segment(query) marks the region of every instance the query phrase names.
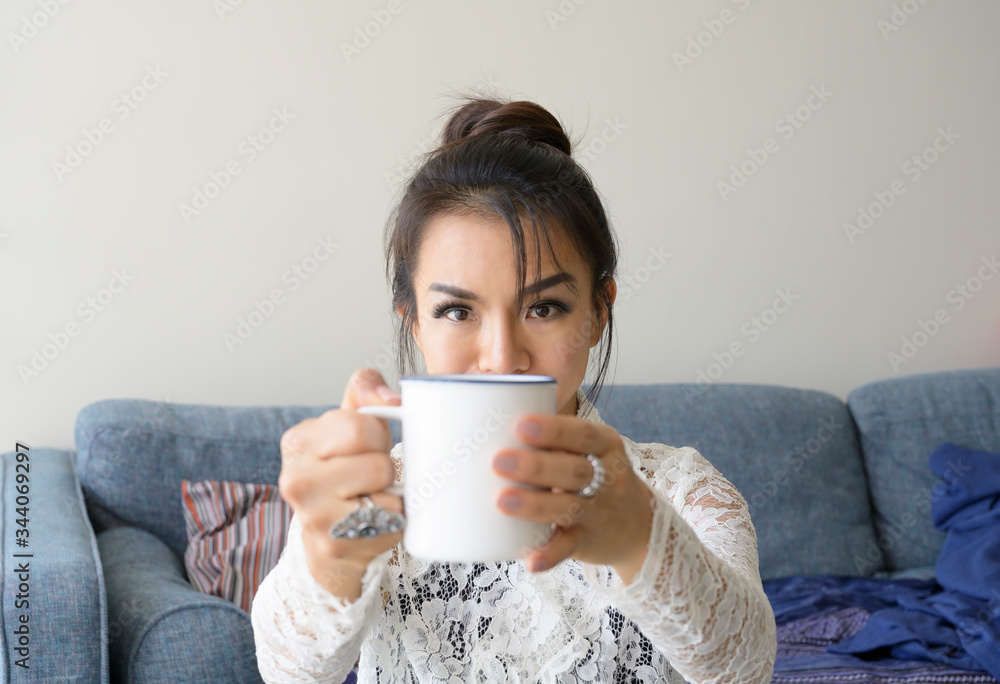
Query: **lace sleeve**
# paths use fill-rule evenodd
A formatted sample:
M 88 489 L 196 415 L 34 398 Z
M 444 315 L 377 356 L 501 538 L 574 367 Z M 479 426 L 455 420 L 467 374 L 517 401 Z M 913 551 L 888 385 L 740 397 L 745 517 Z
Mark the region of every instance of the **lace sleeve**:
M 363 641 L 377 618 L 381 601 L 380 585 L 392 550 L 381 554 L 371 561 L 364 576 L 361 596 L 354 602 L 346 602 L 330 593 L 312 577 L 306 561 L 300 523 L 294 515 L 290 524 L 287 544 L 278 563 L 266 577 L 258 589 L 252 605 L 251 614 L 259 672 L 266 683 L 341 683 L 355 664 Z
M 659 444 L 635 444 L 623 437 L 633 462 L 654 493 L 654 515 L 646 560 L 631 584 L 626 586 L 610 566 L 583 565 L 588 581 L 637 626 L 678 672 L 693 684 L 722 683 L 757 684 L 771 681 L 776 648 L 775 621 L 759 576 L 756 537 L 746 503 L 734 486 L 693 448 L 676 449 Z

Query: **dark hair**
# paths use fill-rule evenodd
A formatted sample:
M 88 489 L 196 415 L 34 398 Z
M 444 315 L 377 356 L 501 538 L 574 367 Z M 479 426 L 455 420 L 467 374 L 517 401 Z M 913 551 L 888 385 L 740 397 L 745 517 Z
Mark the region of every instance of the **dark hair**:
M 600 392 L 610 361 L 613 331 L 613 311 L 606 285 L 617 269 L 618 248 L 603 205 L 586 171 L 571 156 L 571 144 L 559 121 L 543 107 L 528 101 L 502 102 L 493 99 L 471 98 L 453 112 L 443 130 L 441 146 L 425 154 L 422 163 L 405 185 L 402 198 L 388 220 L 385 237 L 386 274 L 391 289 L 393 310 L 403 307 L 396 334 L 397 364 L 400 377 L 416 370 L 411 328 L 417 312 L 413 280 L 424 230 L 430 220 L 440 215 L 465 214 L 489 219 L 502 218 L 508 226 L 515 251 L 518 302 L 525 283 L 526 248 L 522 217 L 533 227 L 539 271 L 542 234 L 552 260 L 558 264 L 552 245 L 550 222 L 565 235 L 591 269 L 592 305 L 599 316 L 602 305 L 607 312 L 606 328 L 598 351 L 602 363 L 586 397 L 593 403 Z M 590 345 L 590 330 L 584 334 L 583 343 Z

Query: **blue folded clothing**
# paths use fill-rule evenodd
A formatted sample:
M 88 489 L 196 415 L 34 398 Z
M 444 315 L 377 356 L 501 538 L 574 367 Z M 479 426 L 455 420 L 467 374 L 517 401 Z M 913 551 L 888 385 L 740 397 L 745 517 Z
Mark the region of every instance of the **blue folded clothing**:
M 873 612 L 863 628 L 855 634 L 829 647 L 830 652 L 874 656 L 887 653 L 897 658 L 927 660 L 970 670 L 981 669 L 1000 679 L 1000 454 L 982 452 L 947 443 L 936 449 L 930 460 L 930 469 L 945 480 L 932 491 L 932 510 L 935 526 L 948 533 L 936 566 L 936 586 L 927 592 L 906 590 L 888 592 L 891 604 Z
M 955 684 L 996 684 L 997 680 L 986 672 L 965 670 L 942 664 L 885 657 L 874 660 L 847 654 L 829 653 L 826 647 L 858 632 L 870 617 L 869 612 L 862 608 L 854 607 L 830 610 L 817 615 L 799 618 L 779 625 L 777 631 L 777 653 L 772 684 L 926 684 L 930 682 L 949 682 Z M 893 579 L 875 582 L 892 592 Z M 768 594 L 781 603 L 781 593 L 773 586 Z M 849 578 L 823 578 L 828 586 Z M 833 591 L 842 598 L 848 593 Z
M 932 491 L 933 502 L 932 509 L 934 523 L 937 528 L 948 533 L 936 565 L 936 579 L 945 589 L 969 597 L 989 602 L 995 616 L 1000 605 L 1000 493 L 1000 455 L 977 451 L 947 443 L 934 452 L 930 462 L 931 470 L 946 480 Z
M 778 625 L 804 618 L 846 608 L 862 608 L 871 613 L 895 606 L 902 600 L 915 600 L 929 596 L 940 588 L 935 580 L 899 579 L 895 580 L 827 575 L 823 576 L 793 576 L 768 581 L 764 583 L 765 592 L 768 596 Z

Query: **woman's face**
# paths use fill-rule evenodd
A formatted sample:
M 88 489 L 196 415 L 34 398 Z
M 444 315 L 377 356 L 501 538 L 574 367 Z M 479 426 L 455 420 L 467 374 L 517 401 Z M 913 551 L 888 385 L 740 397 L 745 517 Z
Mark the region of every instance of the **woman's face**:
M 542 243 L 540 280 L 535 284 L 536 263 L 534 239 L 526 234 L 526 281 L 523 302 L 515 302 L 516 286 L 515 259 L 508 227 L 501 218 L 489 220 L 469 215 L 442 215 L 430 221 L 426 227 L 414 279 L 417 313 L 412 333 L 430 374 L 542 374 L 556 378 L 558 413 L 576 415 L 575 393 L 585 377 L 590 349 L 599 342 L 607 316 L 598 316 L 592 305 L 589 268 L 559 231 L 552 231 L 552 245 L 562 269 L 557 268 L 550 257 L 546 243 Z M 612 303 L 617 292 L 613 280 L 609 284 Z M 577 295 L 567 284 L 577 287 Z

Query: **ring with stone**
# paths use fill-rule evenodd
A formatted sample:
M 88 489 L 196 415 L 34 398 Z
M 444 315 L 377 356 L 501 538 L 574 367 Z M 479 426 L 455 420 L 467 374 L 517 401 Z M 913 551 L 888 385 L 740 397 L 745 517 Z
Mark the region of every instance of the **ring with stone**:
M 405 519 L 402 515 L 388 511 L 374 504 L 367 495 L 362 495 L 359 499 L 357 508 L 329 529 L 330 537 L 336 539 L 369 539 L 381 534 L 388 534 L 400 531 L 405 527 Z
M 599 459 L 593 454 L 585 454 L 584 456 L 589 462 L 593 469 L 593 476 L 590 482 L 582 489 L 577 493 L 584 498 L 590 498 L 596 495 L 603 485 L 605 480 L 605 468 Z

